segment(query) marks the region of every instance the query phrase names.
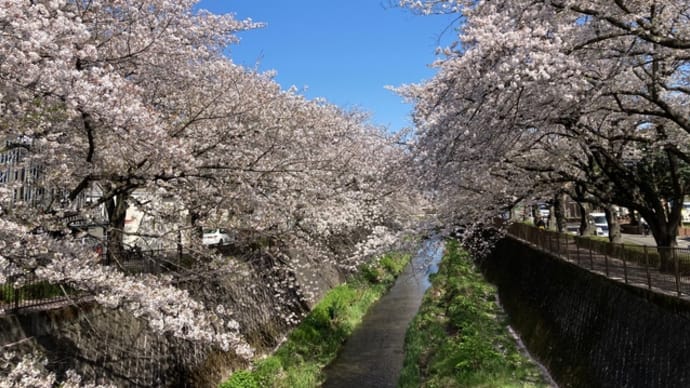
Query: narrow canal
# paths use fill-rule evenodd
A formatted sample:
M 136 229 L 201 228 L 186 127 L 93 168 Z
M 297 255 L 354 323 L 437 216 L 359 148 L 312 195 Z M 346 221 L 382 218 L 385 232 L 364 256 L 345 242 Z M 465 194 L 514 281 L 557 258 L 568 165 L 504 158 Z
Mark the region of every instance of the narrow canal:
M 403 362 L 404 354 L 403 348 L 405 335 L 408 325 L 419 309 L 425 291 L 430 286 L 429 275 L 437 270 L 443 251 L 443 242 L 438 239 L 426 240 L 420 250 L 397 280 L 389 292 L 376 304 L 368 312 L 361 325 L 348 340 L 338 358 L 325 369 L 327 378 L 323 388 L 356 388 L 374 387 L 379 388 L 396 387 Z

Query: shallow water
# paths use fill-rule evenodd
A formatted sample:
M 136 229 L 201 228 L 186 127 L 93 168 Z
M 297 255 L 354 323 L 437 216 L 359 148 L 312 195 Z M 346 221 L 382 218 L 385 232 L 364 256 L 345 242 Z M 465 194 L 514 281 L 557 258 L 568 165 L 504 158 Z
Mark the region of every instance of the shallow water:
M 388 293 L 384 296 L 369 310 L 362 323 L 348 340 L 339 356 L 325 371 L 327 378 L 323 386 L 327 388 L 357 388 L 374 387 L 379 388 L 396 387 L 404 357 L 403 349 L 405 333 L 410 322 L 419 309 L 424 293 L 430 286 L 429 275 L 437 270 L 443 251 L 443 242 L 439 239 L 432 239 L 424 242 L 423 247 L 411 261 Z

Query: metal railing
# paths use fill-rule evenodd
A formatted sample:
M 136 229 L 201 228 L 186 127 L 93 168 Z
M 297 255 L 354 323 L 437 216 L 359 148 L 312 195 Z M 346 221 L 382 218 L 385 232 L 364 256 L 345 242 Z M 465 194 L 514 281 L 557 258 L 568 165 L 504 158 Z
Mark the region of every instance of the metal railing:
M 131 249 L 123 252 L 119 259 L 114 259 L 109 256 L 104 256 L 102 263 L 103 265 L 115 267 L 124 272 L 129 274 L 142 273 L 149 273 L 154 274 L 177 271 L 185 267 L 186 256 L 181 254 L 177 249 L 155 249 L 147 250 Z
M 64 284 L 51 283 L 37 278 L 33 273 L 28 272 L 25 274 L 9 277 L 6 283 L 0 285 L 0 314 L 14 312 L 21 310 L 40 308 L 51 308 L 59 306 L 89 297 L 88 292 L 78 291 Z M 146 273 L 160 273 L 177 271 L 185 267 L 185 260 L 175 250 L 153 250 L 151 251 L 129 251 L 116 263 L 104 258 L 102 264 L 109 266 L 116 267 L 123 272 L 131 274 Z
M 0 313 L 32 308 L 43 307 L 50 305 L 57 306 L 84 296 L 81 293 L 67 286 L 51 283 L 43 280 L 39 280 L 34 274 L 27 274 L 25 275 L 10 277 L 6 284 L 0 284 Z
M 508 234 L 514 237 L 532 244 L 541 249 L 572 263 L 615 280 L 684 298 L 690 297 L 690 252 L 687 248 L 671 247 L 655 247 L 633 244 L 618 244 L 570 234 L 539 229 L 530 225 L 515 223 L 508 228 Z

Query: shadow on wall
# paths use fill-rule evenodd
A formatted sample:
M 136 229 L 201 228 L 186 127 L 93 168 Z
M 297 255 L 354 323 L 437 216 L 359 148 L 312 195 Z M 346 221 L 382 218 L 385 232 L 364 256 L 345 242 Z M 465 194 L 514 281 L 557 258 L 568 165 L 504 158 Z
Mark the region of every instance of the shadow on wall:
M 547 368 L 561 387 L 690 387 L 690 333 L 687 329 L 690 310 L 689 302 L 610 280 L 531 248 L 511 238 L 505 238 L 499 242 L 491 256 L 483 262 L 483 270 L 489 280 L 497 285 L 500 298 L 513 326 L 519 333 L 531 353 Z

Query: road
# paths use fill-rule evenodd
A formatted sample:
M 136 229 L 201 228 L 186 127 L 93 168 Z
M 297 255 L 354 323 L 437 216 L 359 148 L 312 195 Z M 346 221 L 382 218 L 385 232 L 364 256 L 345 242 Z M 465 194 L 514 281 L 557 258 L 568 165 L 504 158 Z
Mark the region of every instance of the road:
M 622 233 L 622 243 L 627 244 L 634 244 L 652 246 L 656 246 L 656 243 L 651 235 L 628 234 Z M 677 239 L 678 247 L 686 249 L 690 247 L 690 238 L 686 237 L 678 236 Z

